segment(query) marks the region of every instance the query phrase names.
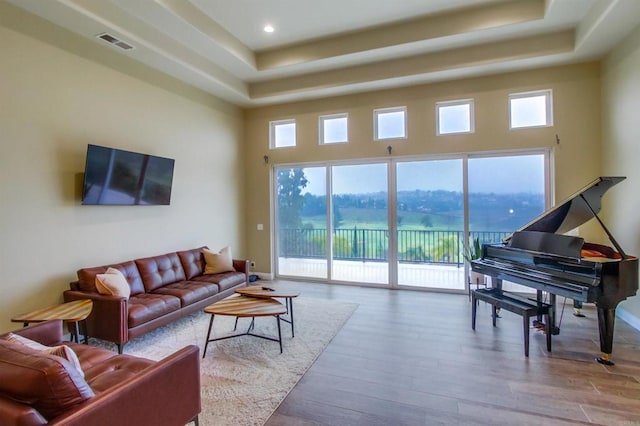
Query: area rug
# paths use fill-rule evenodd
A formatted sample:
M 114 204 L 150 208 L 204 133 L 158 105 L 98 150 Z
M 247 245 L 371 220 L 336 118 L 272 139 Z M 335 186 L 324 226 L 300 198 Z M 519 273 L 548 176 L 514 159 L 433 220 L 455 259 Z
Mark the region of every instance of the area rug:
M 210 343 L 205 358 L 201 360 L 201 383 L 202 411 L 200 415 L 200 426 L 223 426 L 262 425 L 312 364 L 356 309 L 357 305 L 301 297 L 294 299 L 295 338 L 291 338 L 291 326 L 282 322 L 283 351 L 281 355 L 278 343 L 250 336 L 246 336 Z M 125 345 L 124 353 L 156 360 L 160 359 L 189 344 L 198 344 L 202 355 L 210 317 L 202 312 L 198 312 L 131 341 Z M 235 318 L 215 316 L 212 338 L 232 334 Z M 254 333 L 277 337 L 276 320 L 272 317 L 256 318 Z M 244 333 L 250 322 L 250 317 L 239 320 L 238 330 Z M 90 344 L 113 349 L 113 345 L 92 338 Z

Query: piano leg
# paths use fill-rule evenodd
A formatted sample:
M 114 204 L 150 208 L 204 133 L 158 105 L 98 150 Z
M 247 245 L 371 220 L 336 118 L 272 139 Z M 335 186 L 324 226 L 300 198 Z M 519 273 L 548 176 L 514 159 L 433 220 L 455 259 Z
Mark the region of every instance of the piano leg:
M 595 359 L 600 363 L 606 365 L 613 366 L 614 364 L 611 360 L 611 355 L 612 351 L 615 316 L 615 308 L 603 308 L 597 307 L 600 340 L 601 356 Z
M 549 294 L 549 303 L 551 306 L 549 317 L 551 332 L 553 335 L 557 335 L 561 332 L 560 331 L 559 327 L 557 327 L 556 318 L 556 294 L 550 293 Z
M 492 306 L 492 323 L 493 327 L 496 327 L 497 323 L 497 318 L 501 318 L 499 314 L 500 310 L 494 303 Z M 498 293 L 502 293 L 502 279 L 496 279 L 496 286 Z
M 537 289 L 536 294 L 536 300 L 538 304 L 538 306 L 541 306 L 543 299 L 542 291 Z M 542 315 L 540 312 L 537 316 L 536 320 L 534 321 L 534 325 L 537 323 L 541 325 L 543 324 L 543 320 Z
M 547 313 L 546 318 L 546 327 L 545 331 L 546 337 L 547 351 L 551 353 L 551 326 L 549 320 L 549 316 Z

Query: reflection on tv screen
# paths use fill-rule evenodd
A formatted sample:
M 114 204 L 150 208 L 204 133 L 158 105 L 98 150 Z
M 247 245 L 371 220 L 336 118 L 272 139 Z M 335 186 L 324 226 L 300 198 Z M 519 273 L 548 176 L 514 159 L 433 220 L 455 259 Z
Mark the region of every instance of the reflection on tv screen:
M 88 145 L 87 153 L 82 204 L 89 205 L 170 205 L 174 160 L 166 158 L 92 145 Z

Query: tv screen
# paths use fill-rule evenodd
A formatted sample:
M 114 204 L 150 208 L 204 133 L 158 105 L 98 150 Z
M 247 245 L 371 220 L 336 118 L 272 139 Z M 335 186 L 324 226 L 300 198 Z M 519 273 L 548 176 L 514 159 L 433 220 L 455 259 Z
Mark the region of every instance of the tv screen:
M 94 145 L 89 144 L 87 151 L 82 202 L 83 205 L 170 205 L 174 160 L 155 156 Z

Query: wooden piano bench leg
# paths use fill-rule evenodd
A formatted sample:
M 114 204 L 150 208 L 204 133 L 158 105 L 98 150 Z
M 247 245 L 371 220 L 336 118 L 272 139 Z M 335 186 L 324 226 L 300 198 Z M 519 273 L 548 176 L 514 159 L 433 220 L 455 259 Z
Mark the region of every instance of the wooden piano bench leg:
M 552 334 L 550 318 L 550 317 L 548 310 L 545 316 L 546 327 L 545 329 L 546 337 L 547 351 L 551 353 L 551 340 Z
M 529 357 L 529 336 L 530 338 L 529 327 L 530 319 L 529 315 L 525 313 L 522 317 L 523 317 L 523 321 L 524 341 L 524 353 L 525 357 Z
M 498 316 L 497 310 L 498 310 L 497 306 L 494 304 L 492 304 L 492 323 L 493 327 L 496 327 L 496 320 Z
M 471 326 L 472 324 L 472 330 L 475 330 L 477 309 L 478 301 L 478 300 L 475 295 L 475 293 L 471 292 L 472 302 L 472 321 Z

